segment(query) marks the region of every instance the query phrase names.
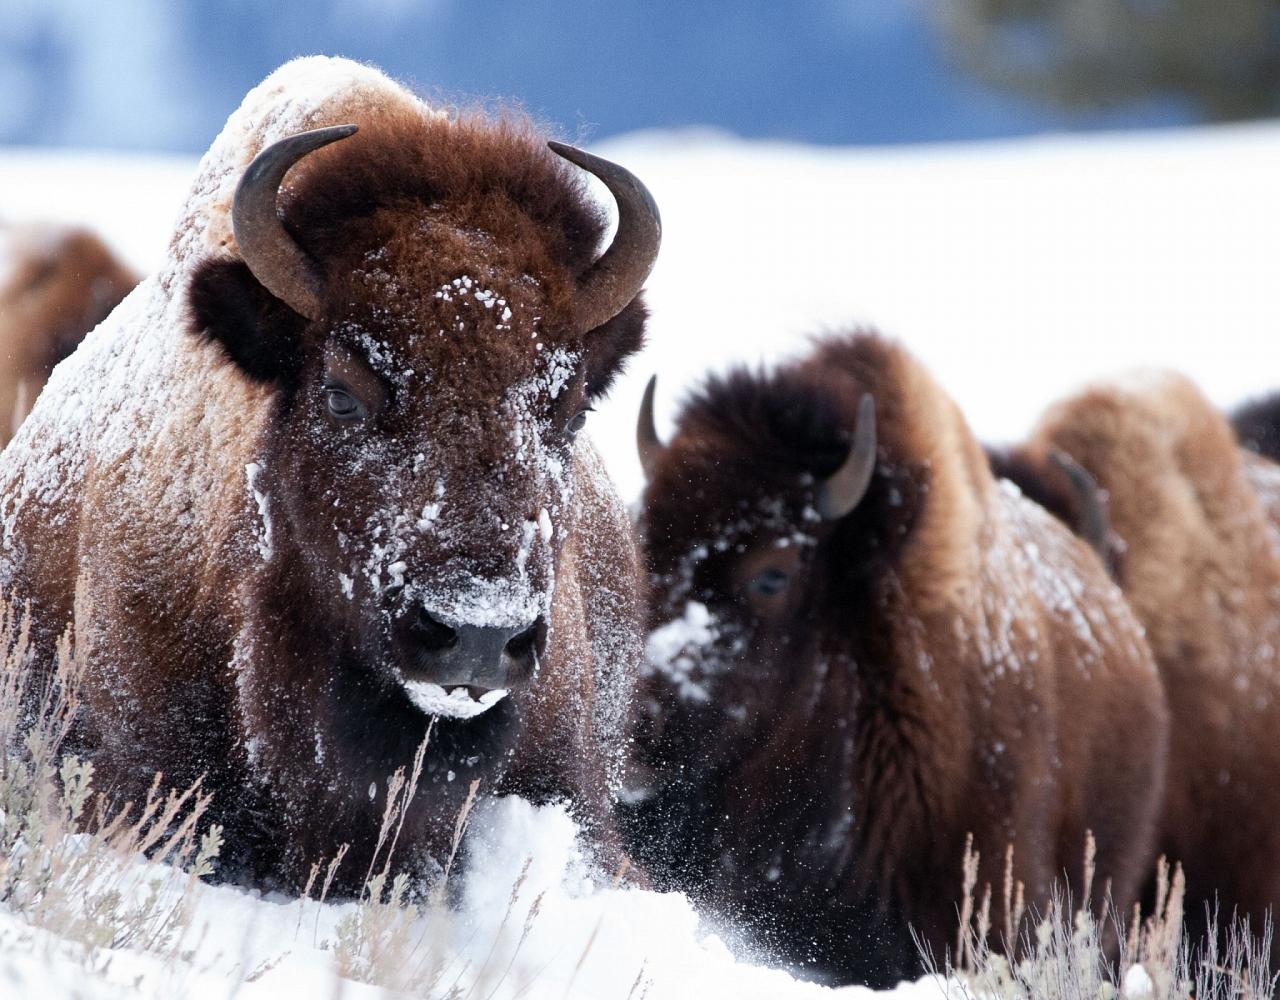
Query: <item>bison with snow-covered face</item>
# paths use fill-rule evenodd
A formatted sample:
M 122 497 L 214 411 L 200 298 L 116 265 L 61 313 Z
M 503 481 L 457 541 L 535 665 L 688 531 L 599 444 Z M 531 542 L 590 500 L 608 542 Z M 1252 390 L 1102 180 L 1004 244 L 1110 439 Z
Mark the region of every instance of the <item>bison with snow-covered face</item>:
M 312 863 L 349 841 L 348 879 L 363 878 L 376 840 L 388 774 L 411 759 L 435 717 L 421 787 L 399 842 L 418 857 L 446 851 L 466 787 L 570 798 L 608 841 L 608 798 L 639 642 L 636 562 L 626 516 L 581 429 L 587 413 L 643 336 L 639 291 L 658 249 L 659 218 L 642 185 L 618 166 L 542 139 L 523 121 L 440 114 L 374 72 L 342 61 L 302 60 L 283 68 L 248 98 L 205 160 L 167 268 L 85 345 L 85 362 L 60 373 L 3 465 L 4 569 L 11 597 L 28 601 L 45 647 L 76 612 L 79 643 L 89 659 L 85 723 L 77 735 L 118 795 L 136 797 L 158 769 L 173 783 L 206 775 L 235 860 L 248 876 L 298 882 Z M 585 197 L 582 167 L 604 181 L 619 205 L 618 234 L 601 255 L 602 213 Z
M 999 486 L 956 407 L 906 351 L 873 335 L 822 340 L 812 356 L 766 376 L 740 372 L 710 382 L 687 403 L 671 443 L 660 446 L 649 415 L 642 412 L 639 441 L 649 478 L 642 515 L 654 590 L 649 675 L 642 684 L 640 754 L 650 785 L 627 819 L 640 858 L 657 882 L 686 888 L 721 915 L 744 924 L 755 941 L 813 975 L 885 985 L 920 968 L 910 928 L 939 956 L 955 939 L 961 858 L 969 832 L 982 855 L 982 879 L 999 884 L 1007 844 L 1031 905 L 1045 905 L 1053 879 L 1065 871 L 1079 899 L 1086 830 L 1097 837 L 1099 870 L 1122 909 L 1132 902 L 1151 864 L 1167 727 L 1162 690 L 1140 628 L 1092 551 L 1010 486 Z
M 86 333 L 106 317 L 137 283 L 138 277 L 93 233 L 82 228 L 43 223 L 18 225 L 0 224 L 0 447 L 7 443 L 28 413 L 53 368 L 76 348 Z

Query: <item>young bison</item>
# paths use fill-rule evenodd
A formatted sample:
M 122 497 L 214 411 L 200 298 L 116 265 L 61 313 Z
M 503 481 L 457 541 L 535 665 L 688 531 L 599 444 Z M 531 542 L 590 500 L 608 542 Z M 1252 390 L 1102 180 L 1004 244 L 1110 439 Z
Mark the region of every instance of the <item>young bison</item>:
M 1043 907 L 1064 871 L 1079 899 L 1086 830 L 1097 837 L 1099 870 L 1122 908 L 1131 904 L 1152 863 L 1167 726 L 1162 690 L 1140 628 L 1094 554 L 1036 505 L 996 480 L 957 408 L 905 349 L 871 334 L 826 338 L 809 357 L 766 375 L 742 371 L 711 380 L 686 404 L 670 445 L 658 445 L 649 410 L 641 415 L 641 450 L 650 476 L 642 511 L 654 592 L 649 673 L 642 688 L 641 764 L 653 781 L 628 820 L 642 859 L 659 883 L 688 890 L 713 911 L 745 927 L 757 944 L 814 976 L 883 986 L 920 970 L 912 929 L 938 957 L 955 940 L 961 859 L 969 832 L 982 856 L 982 879 L 999 885 L 1007 844 L 1031 905 Z
M 87 230 L 48 224 L 0 225 L 0 448 L 8 442 L 26 417 L 54 367 L 77 347 L 86 333 L 104 319 L 138 282 L 138 278 L 97 236 Z
M 41 661 L 73 616 L 86 669 L 86 711 L 75 735 L 117 798 L 138 800 L 158 769 L 175 785 L 205 777 L 239 877 L 298 886 L 311 863 L 350 843 L 343 887 L 356 888 L 373 855 L 390 772 L 409 762 L 436 717 L 417 799 L 398 838 L 403 860 L 442 856 L 468 786 L 569 798 L 608 848 L 611 786 L 619 769 L 632 675 L 641 653 L 637 563 L 627 517 L 581 426 L 641 337 L 645 311 L 637 296 L 658 250 L 659 217 L 642 184 L 617 165 L 544 140 L 524 120 L 442 114 L 374 71 L 343 60 L 305 59 L 287 65 L 250 94 L 204 159 L 162 273 L 150 279 L 55 374 L 28 422 L 0 460 L 3 582 L 11 598 L 29 604 Z M 619 204 L 614 242 L 600 255 L 604 215 L 585 195 L 584 175 L 566 159 L 601 178 Z
M 1052 407 L 1021 450 L 1021 466 L 1033 477 L 1053 449 L 1069 453 L 1108 494 L 1111 529 L 1122 542 L 1125 554 L 1116 578 L 1147 633 L 1164 680 L 1173 724 L 1160 850 L 1186 868 L 1188 920 L 1193 931 L 1202 931 L 1205 907 L 1216 904 L 1224 922 L 1237 910 L 1260 928 L 1264 912 L 1280 904 L 1280 802 L 1276 789 L 1280 755 L 1280 466 L 1238 446 L 1232 427 L 1187 379 L 1169 373 L 1097 386 Z

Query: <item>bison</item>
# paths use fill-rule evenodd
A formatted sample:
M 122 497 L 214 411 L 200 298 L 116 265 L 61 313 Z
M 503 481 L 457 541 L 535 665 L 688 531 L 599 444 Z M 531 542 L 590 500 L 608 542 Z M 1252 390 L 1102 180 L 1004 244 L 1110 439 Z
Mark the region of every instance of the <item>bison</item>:
M 1280 392 L 1239 407 L 1232 415 L 1231 422 L 1242 445 L 1252 451 L 1280 463 Z
M 1107 492 L 1111 529 L 1124 547 L 1116 578 L 1145 629 L 1165 683 L 1172 721 L 1166 803 L 1161 822 L 1161 850 L 1186 868 L 1188 918 L 1193 932 L 1203 932 L 1205 912 L 1216 904 L 1222 916 L 1248 915 L 1258 930 L 1265 913 L 1280 904 L 1280 798 L 1274 778 L 1280 771 L 1280 472 L 1280 467 L 1241 446 L 1233 427 L 1187 378 L 1171 373 L 1154 373 L 1093 386 L 1051 407 L 1018 452 L 1024 476 L 1046 478 L 1046 455 L 1055 450 L 1070 454 Z
M 83 228 L 42 223 L 0 225 L 0 447 L 7 444 L 28 413 L 54 367 L 77 347 L 86 333 L 104 319 L 138 282 L 138 277 L 95 234 Z
M 998 484 L 957 407 L 904 348 L 871 333 L 822 338 L 810 355 L 767 374 L 740 370 L 710 380 L 685 403 L 672 441 L 661 446 L 652 427 L 651 394 L 639 422 L 641 453 L 648 476 L 641 517 L 653 588 L 651 631 L 637 727 L 639 784 L 626 821 L 636 854 L 658 884 L 686 889 L 714 912 L 744 928 L 753 944 L 818 978 L 883 986 L 920 970 L 914 931 L 938 958 L 956 935 L 962 854 L 972 832 L 986 882 L 999 884 L 1008 844 L 1030 904 L 1043 907 L 1062 872 L 1080 900 L 1087 830 L 1096 836 L 1099 868 L 1121 908 L 1133 902 L 1152 865 L 1168 723 L 1163 692 L 1140 626 L 1091 550 L 1009 484 Z
M 659 247 L 659 215 L 643 184 L 618 165 L 545 139 L 522 116 L 436 110 L 370 67 L 313 57 L 285 65 L 250 94 L 203 159 L 162 272 L 146 281 L 53 377 L 31 417 L 0 461 L 0 574 L 10 599 L 28 605 L 39 664 L 75 614 L 77 650 L 86 663 L 85 708 L 74 736 L 119 799 L 139 798 L 157 771 L 179 786 L 203 777 L 229 846 L 226 874 L 261 884 L 298 887 L 311 863 L 351 844 L 344 871 L 354 892 L 374 856 L 388 774 L 409 761 L 431 728 L 419 791 L 399 839 L 402 855 L 425 873 L 450 845 L 455 817 L 473 779 L 488 792 L 569 799 L 605 854 L 617 851 L 609 798 L 617 785 L 632 681 L 642 650 L 638 562 L 628 517 L 581 427 L 643 335 L 642 287 Z M 603 181 L 619 207 L 617 234 L 601 255 L 605 216 L 584 190 L 587 172 Z
M 1049 451 L 1039 460 L 1032 461 L 1020 448 L 987 446 L 986 450 L 992 473 L 999 479 L 1006 479 L 1015 484 L 1026 497 L 1039 504 L 1089 544 L 1102 559 L 1113 577 L 1118 573 L 1123 554 L 1123 543 L 1110 528 L 1107 494 L 1086 470 L 1065 453 L 1055 449 Z

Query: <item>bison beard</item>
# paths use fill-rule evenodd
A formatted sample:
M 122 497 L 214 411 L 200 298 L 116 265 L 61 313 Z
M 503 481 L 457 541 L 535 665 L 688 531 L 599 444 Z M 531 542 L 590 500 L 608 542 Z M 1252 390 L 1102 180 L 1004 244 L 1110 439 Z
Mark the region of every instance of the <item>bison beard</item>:
M 343 60 L 303 59 L 285 66 L 249 95 L 203 161 L 166 262 L 55 374 L 33 415 L 0 461 L 0 577 L 11 599 L 30 603 L 35 670 L 51 663 L 53 643 L 74 616 L 79 653 L 87 663 L 84 710 L 72 739 L 117 799 L 140 801 L 157 770 L 174 786 L 203 778 L 228 844 L 226 875 L 297 888 L 312 865 L 351 845 L 336 888 L 357 891 L 372 857 L 391 771 L 410 763 L 430 724 L 419 696 L 429 683 L 510 687 L 511 693 L 474 718 L 435 721 L 420 787 L 399 839 L 401 857 L 426 874 L 449 847 L 456 815 L 473 778 L 485 792 L 568 798 L 604 853 L 617 850 L 610 814 L 639 643 L 638 573 L 628 519 L 580 424 L 642 338 L 645 312 L 637 294 L 657 250 L 658 218 L 641 185 L 620 168 L 563 146 L 552 150 L 524 118 L 440 113 L 373 70 Z M 352 121 L 341 142 L 303 156 L 264 190 L 238 180 L 299 143 L 298 135 Z M 584 194 L 583 168 L 602 177 L 620 205 L 618 234 L 602 256 L 603 214 Z
M 1062 872 L 1079 899 L 1086 829 L 1098 839 L 1097 904 L 1105 878 L 1122 913 L 1135 900 L 1152 863 L 1167 734 L 1165 699 L 1141 629 L 1094 553 L 1038 507 L 993 479 L 985 456 L 951 402 L 906 351 L 873 335 L 824 338 L 811 356 L 769 375 L 740 372 L 712 381 L 684 407 L 675 439 L 659 450 L 643 417 L 639 437 L 650 473 L 642 517 L 654 582 L 649 674 L 641 688 L 640 759 L 651 781 L 625 824 L 637 855 L 659 884 L 686 889 L 712 910 L 743 925 L 758 945 L 811 976 L 885 986 L 921 971 L 913 930 L 939 960 L 955 939 L 961 859 L 969 832 L 982 856 L 981 880 L 999 886 L 1008 844 L 1029 905 L 1043 910 Z M 868 411 L 874 399 L 877 458 L 869 481 L 853 461 Z

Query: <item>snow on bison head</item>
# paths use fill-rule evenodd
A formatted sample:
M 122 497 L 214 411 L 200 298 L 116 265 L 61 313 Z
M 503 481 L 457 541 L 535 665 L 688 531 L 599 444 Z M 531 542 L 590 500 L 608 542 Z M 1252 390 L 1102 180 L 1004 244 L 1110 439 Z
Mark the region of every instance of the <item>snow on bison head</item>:
M 656 209 L 642 185 L 622 167 L 555 142 L 550 149 L 600 177 L 618 200 L 621 224 L 608 250 L 594 260 L 601 224 L 567 169 L 525 124 L 411 114 L 362 137 L 354 125 L 313 130 L 285 138 L 259 154 L 236 190 L 232 225 L 243 259 L 211 259 L 196 273 L 191 292 L 197 329 L 219 343 L 243 373 L 276 389 L 262 467 L 251 470 L 251 488 L 264 496 L 263 552 L 269 553 L 276 518 L 306 535 L 298 567 L 332 606 L 354 642 L 394 669 L 417 701 L 462 686 L 481 696 L 529 684 L 545 647 L 559 552 L 571 520 L 573 451 L 577 432 L 641 336 L 642 308 L 635 298 L 656 256 L 660 228 Z M 278 485 L 268 498 L 258 481 L 268 477 Z M 293 182 L 285 198 L 277 192 L 286 173 Z M 343 139 L 327 156 L 313 151 Z
M 284 67 L 251 93 L 204 159 L 165 263 L 56 375 L 0 466 L 1 583 L 31 606 L 38 643 L 47 647 L 74 614 L 90 669 L 83 728 L 102 778 L 122 795 L 141 795 L 155 770 L 176 784 L 204 775 L 216 792 L 214 809 L 252 873 L 304 879 L 308 864 L 349 842 L 348 869 L 362 875 L 376 844 L 387 774 L 409 760 L 437 718 L 402 846 L 423 854 L 446 850 L 467 786 L 568 798 L 603 824 L 620 760 L 630 681 L 639 653 L 639 579 L 628 519 L 582 427 L 642 334 L 645 312 L 638 295 L 658 250 L 659 216 L 643 185 L 620 166 L 546 139 L 521 115 L 439 111 L 374 71 L 343 60 L 303 59 Z M 587 173 L 601 179 L 619 209 L 617 232 L 606 247 L 604 211 L 586 194 Z

